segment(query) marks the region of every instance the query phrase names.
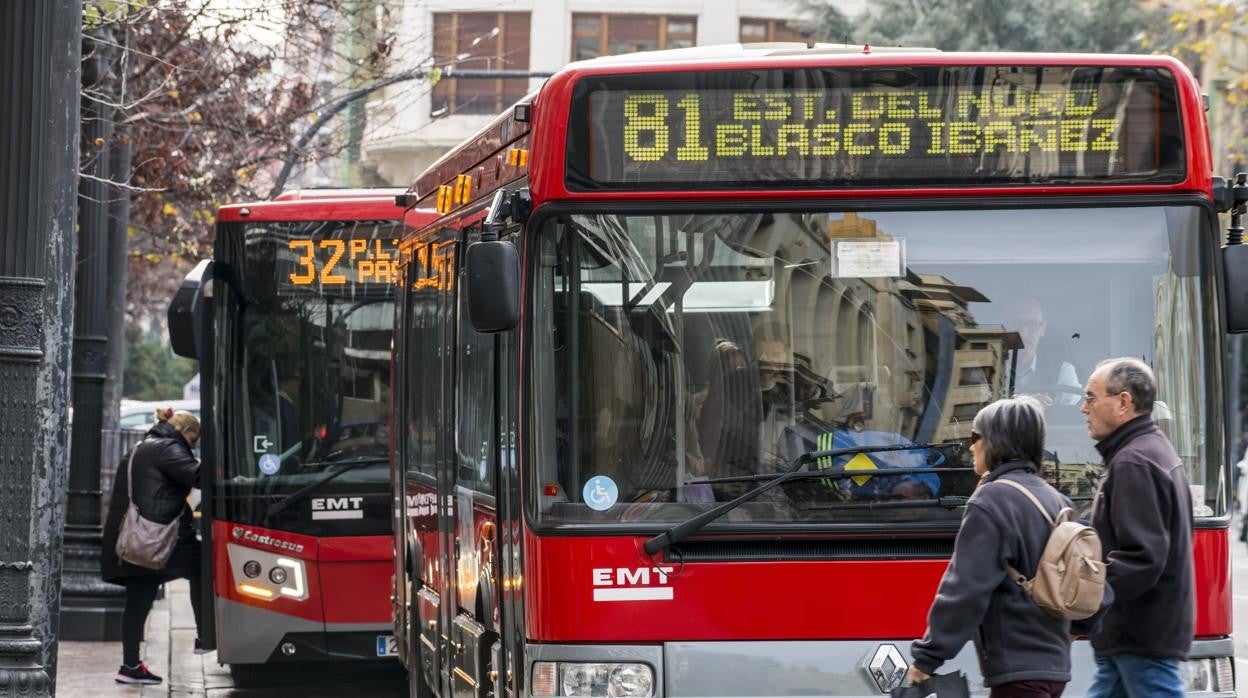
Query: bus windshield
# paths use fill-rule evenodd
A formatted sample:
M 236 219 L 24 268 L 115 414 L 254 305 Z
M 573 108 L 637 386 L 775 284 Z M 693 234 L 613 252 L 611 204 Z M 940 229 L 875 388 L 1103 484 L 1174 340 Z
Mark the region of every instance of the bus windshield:
M 534 519 L 544 525 L 662 524 L 681 521 L 744 493 L 807 452 L 846 448 L 846 455 L 816 459 L 806 467 L 829 475 L 794 479 L 733 510 L 709 527 L 839 524 L 952 524 L 962 517 L 957 504 L 976 487 L 968 450 L 930 446 L 969 442 L 976 411 L 996 398 L 1033 395 L 1045 408 L 1047 432 L 1041 473 L 1087 513 L 1103 466 L 1079 408 L 1085 380 L 1100 359 L 1119 356 L 1141 357 L 1156 370 L 1160 389 L 1153 417 L 1174 444 L 1188 470 L 1198 517 L 1223 514 L 1221 408 L 1214 396 L 1220 361 L 1213 270 L 1215 235 L 1196 206 L 983 210 L 568 214 L 545 220 L 534 259 L 534 479 L 530 504 Z M 854 454 L 878 446 L 914 447 Z
M 307 485 L 343 468 L 338 483 L 387 481 L 390 350 L 394 311 L 391 266 L 398 230 L 396 222 L 323 222 L 246 225 L 235 252 L 236 280 L 243 296 L 231 335 L 237 340 L 226 349 L 224 391 L 229 392 L 226 439 L 230 456 L 225 462 L 224 482 L 270 490 Z

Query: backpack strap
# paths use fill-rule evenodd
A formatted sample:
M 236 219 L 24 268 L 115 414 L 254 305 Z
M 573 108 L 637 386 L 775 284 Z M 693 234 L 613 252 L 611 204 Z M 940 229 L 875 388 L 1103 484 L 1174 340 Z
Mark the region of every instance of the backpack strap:
M 1021 492 L 1032 502 L 1052 528 L 1057 526 L 1054 520 L 1048 513 L 1036 496 L 1021 484 L 1001 477 L 997 482 L 1009 485 Z M 1024 585 L 1027 580 L 1019 571 L 1012 566 L 1007 567 L 1007 573 L 1011 580 L 1020 585 Z
M 1021 492 L 1031 501 L 1044 517 L 1051 527 L 1055 527 L 1056 523 L 1053 517 L 1049 515 L 1047 511 L 1035 495 L 1030 492 L 1027 488 L 1016 482 L 1001 477 L 997 482 L 1009 485 Z

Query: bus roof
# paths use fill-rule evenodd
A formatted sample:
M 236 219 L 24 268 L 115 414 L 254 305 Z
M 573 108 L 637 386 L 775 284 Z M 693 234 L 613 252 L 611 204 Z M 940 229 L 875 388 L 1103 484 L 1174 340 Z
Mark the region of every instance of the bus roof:
M 765 191 L 705 190 L 691 187 L 637 191 L 585 192 L 568 190 L 564 178 L 570 106 L 577 83 L 588 78 L 665 73 L 774 69 L 812 69 L 984 67 L 1149 68 L 1174 76 L 1188 169 L 1182 182 L 1162 184 L 1111 183 L 1077 186 L 1012 184 L 1007 187 L 925 187 L 925 193 L 935 196 L 994 194 L 1028 195 L 1066 193 L 1085 195 L 1127 190 L 1139 193 L 1208 192 L 1211 186 L 1212 166 L 1200 87 L 1191 72 L 1179 61 L 1169 56 L 998 52 L 942 52 L 929 49 L 785 43 L 709 46 L 602 57 L 568 64 L 517 105 L 527 105 L 527 122 L 517 121 L 516 108 L 509 108 L 476 134 L 426 169 L 409 188 L 423 206 L 434 208 L 440 193 L 457 196 L 455 205 L 478 199 L 501 184 L 529 175 L 535 202 L 554 199 L 571 200 L 609 195 L 615 198 L 769 198 L 786 192 L 782 186 Z M 913 196 L 913 188 L 869 189 L 840 186 L 833 188 L 804 187 L 789 190 L 795 197 L 860 195 Z M 530 174 L 526 159 L 516 160 L 512 151 L 519 151 L 536 164 Z
M 401 219 L 404 214 L 404 208 L 396 203 L 396 197 L 403 193 L 402 188 L 379 188 L 375 189 L 337 189 L 301 190 L 284 193 L 273 201 L 242 203 L 223 206 L 218 210 L 217 222 L 343 220 L 372 219 Z
M 399 187 L 378 187 L 374 188 L 314 188 L 285 191 L 273 199 L 273 201 L 295 201 L 300 200 L 323 199 L 368 198 L 382 196 L 395 196 L 403 193 L 403 189 Z

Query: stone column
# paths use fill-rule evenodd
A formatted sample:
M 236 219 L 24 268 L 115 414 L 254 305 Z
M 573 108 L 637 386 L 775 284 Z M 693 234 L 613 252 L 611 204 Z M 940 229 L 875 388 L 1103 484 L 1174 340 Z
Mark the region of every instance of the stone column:
M 61 638 L 68 640 L 117 640 L 121 638 L 121 614 L 124 603 L 124 588 L 104 583 L 100 578 L 101 512 L 100 470 L 104 384 L 108 368 L 109 345 L 107 333 L 109 202 L 115 191 L 106 183 L 110 176 L 110 152 L 113 133 L 113 108 L 85 96 L 82 100 L 82 171 L 91 176 L 82 178 L 79 185 L 79 219 L 71 387 L 74 414 L 71 443 L 69 483 L 66 517 L 62 597 Z M 101 37 L 100 41 L 84 45 L 83 86 L 107 96 L 111 37 Z
M 54 16 L 50 43 L 51 66 L 47 84 L 49 99 L 43 192 L 45 199 L 42 218 L 49 231 L 44 240 L 45 275 L 50 281 L 44 289 L 44 356 L 37 387 L 37 419 L 39 425 L 34 463 L 34 511 L 30 521 L 34 585 L 31 613 L 36 636 L 43 642 L 42 663 L 52 682 L 51 691 L 55 696 L 58 643 L 62 550 L 69 453 L 68 403 L 72 330 L 74 261 L 77 187 L 82 6 L 80 0 L 56 0 L 50 3 Z
M 64 0 L 10 0 L 0 3 L 0 95 L 0 170 L 0 212 L 0 530 L 7 532 L 0 536 L 0 696 L 51 696 L 50 678 L 40 663 L 43 645 L 33 626 L 45 627 L 47 608 L 41 603 L 45 617 L 35 618 L 33 593 L 36 588 L 32 523 L 36 506 L 37 474 L 43 470 L 34 460 L 43 455 L 37 397 L 45 364 L 45 333 L 58 334 L 57 318 L 45 316 L 45 289 L 51 284 L 69 284 L 68 278 L 47 278 L 49 245 L 51 236 L 49 182 L 74 178 L 74 169 L 63 170 L 57 178 L 48 168 L 64 167 L 62 160 L 50 157 L 50 136 L 57 132 L 51 86 L 63 84 L 52 72 L 55 29 L 72 2 Z M 55 538 L 57 531 L 44 531 L 45 535 Z

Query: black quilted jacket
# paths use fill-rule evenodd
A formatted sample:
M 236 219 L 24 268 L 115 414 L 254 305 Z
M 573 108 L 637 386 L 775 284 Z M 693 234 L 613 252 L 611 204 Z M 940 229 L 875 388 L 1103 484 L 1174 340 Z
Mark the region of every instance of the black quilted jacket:
M 135 447 L 133 463 L 134 484 L 133 493 L 140 512 L 144 517 L 162 523 L 172 522 L 180 514 L 178 550 L 197 545 L 191 511 L 185 500 L 198 481 L 200 465 L 183 436 L 169 424 L 162 422 L 153 427 L 142 442 Z M 127 494 L 129 453 L 118 463 L 108 515 L 103 532 L 101 563 L 102 579 L 116 583 L 129 577 L 153 574 L 171 578 L 192 575 L 198 570 L 178 569 L 190 556 L 179 554 L 177 548 L 168 567 L 160 571 L 154 571 L 120 561 L 114 551 L 121 521 L 130 503 Z

